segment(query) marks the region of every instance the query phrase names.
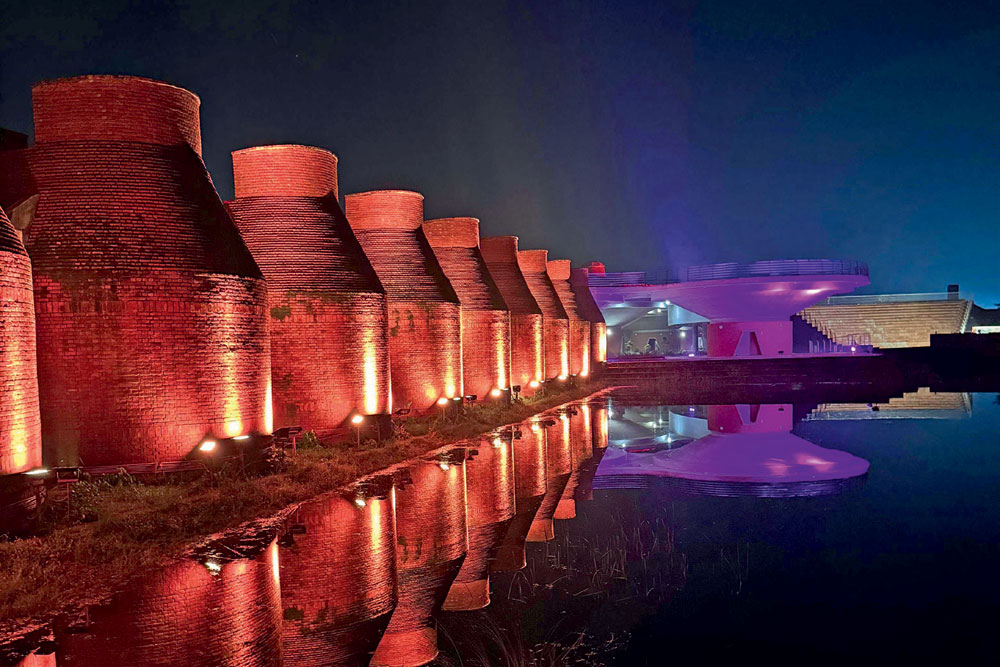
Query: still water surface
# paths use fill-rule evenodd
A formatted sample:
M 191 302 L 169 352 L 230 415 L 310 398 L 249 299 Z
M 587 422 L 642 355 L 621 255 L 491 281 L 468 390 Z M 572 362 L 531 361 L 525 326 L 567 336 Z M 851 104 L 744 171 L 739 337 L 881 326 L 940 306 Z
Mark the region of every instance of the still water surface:
M 24 665 L 416 665 L 432 661 L 438 665 L 657 665 L 678 660 L 860 661 L 989 657 L 1000 603 L 1000 511 L 997 500 L 1000 405 L 993 394 L 933 394 L 924 390 L 881 405 L 641 405 L 607 396 L 565 406 L 467 445 L 443 450 L 302 506 L 280 534 L 221 540 L 155 574 L 85 617 L 56 623 L 52 636 Z

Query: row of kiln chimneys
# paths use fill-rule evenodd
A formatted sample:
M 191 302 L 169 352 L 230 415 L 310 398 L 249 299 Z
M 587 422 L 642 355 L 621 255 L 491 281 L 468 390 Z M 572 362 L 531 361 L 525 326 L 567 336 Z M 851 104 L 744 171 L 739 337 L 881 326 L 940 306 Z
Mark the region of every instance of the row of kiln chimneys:
M 0 218 L 0 473 L 18 472 L 40 466 L 42 448 L 49 463 L 96 465 L 180 459 L 208 437 L 234 437 L 292 424 L 320 430 L 335 427 L 359 415 L 385 414 L 399 408 L 428 409 L 440 400 L 474 393 L 482 397 L 519 383 L 527 393 L 540 381 L 570 374 L 586 375 L 604 359 L 604 323 L 586 285 L 586 271 L 571 272 L 568 261 L 546 261 L 546 251 L 518 251 L 516 236 L 480 240 L 476 218 L 423 220 L 423 196 L 409 191 L 378 191 L 345 196 L 345 210 L 339 207 L 336 157 L 328 151 L 304 146 L 265 146 L 233 153 L 236 198 L 223 205 L 200 158 L 199 100 L 193 93 L 159 82 L 131 77 L 90 76 L 40 83 L 33 88 L 35 146 L 13 133 L 0 133 L 0 201 L 14 221 Z

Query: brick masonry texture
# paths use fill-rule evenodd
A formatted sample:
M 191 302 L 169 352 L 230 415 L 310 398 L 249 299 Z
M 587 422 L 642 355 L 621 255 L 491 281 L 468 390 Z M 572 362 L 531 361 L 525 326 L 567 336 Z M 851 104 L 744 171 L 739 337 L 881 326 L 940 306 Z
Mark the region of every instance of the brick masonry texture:
M 462 395 L 462 377 L 461 313 L 458 296 L 442 270 L 421 228 L 423 221 L 423 197 L 417 192 L 388 190 L 347 195 L 344 200 L 347 219 L 386 291 L 388 310 L 390 362 L 393 408 L 431 409 L 439 398 Z
M 235 192 L 236 199 L 273 196 L 287 197 L 321 198 L 331 195 L 334 200 L 338 200 L 338 159 L 332 152 L 320 148 L 300 145 L 267 145 L 232 152 Z
M 586 376 L 590 374 L 591 366 L 591 329 L 590 322 L 583 319 L 579 309 L 576 296 L 569 282 L 571 269 L 569 260 L 548 260 L 547 265 L 547 273 L 561 303 L 569 318 L 569 363 L 570 373 Z
M 31 265 L 18 233 L 0 208 L 0 474 L 23 472 L 41 465 L 42 453 L 36 360 L 36 350 Z
M 372 660 L 371 665 L 423 665 L 437 655 L 437 636 L 434 615 L 439 612 L 450 585 L 458 573 L 468 548 L 466 516 L 466 470 L 462 462 L 451 458 L 449 463 L 428 459 L 408 468 L 409 481 L 401 481 L 396 487 L 396 562 L 398 589 L 398 603 Z
M 281 593 L 284 616 L 282 657 L 286 665 L 347 665 L 364 664 L 375 649 L 397 602 L 395 578 L 395 526 L 391 495 L 367 497 L 363 506 L 356 505 L 353 498 L 339 495 L 327 496 L 305 505 L 297 512 L 296 523 L 305 527 L 305 532 L 295 536 L 294 543 L 281 552 Z
M 606 337 L 607 330 L 604 318 L 589 288 L 588 273 L 587 269 L 580 268 L 571 270 L 570 279 L 570 285 L 575 295 L 579 313 L 583 318 L 591 323 L 591 361 L 594 368 L 606 361 L 606 352 L 607 348 Z
M 474 218 L 448 218 L 426 221 L 423 225 L 423 230 L 443 271 L 457 294 L 462 308 L 462 352 L 464 393 L 486 398 L 492 389 L 510 387 L 510 313 L 487 267 L 479 247 L 479 221 Z
M 201 155 L 200 99 L 191 92 L 164 82 L 128 76 L 88 75 L 42 82 L 32 88 L 35 138 L 37 143 L 76 141 L 82 139 L 165 145 L 187 145 Z
M 386 413 L 390 404 L 388 318 L 385 291 L 343 214 L 336 197 L 336 159 L 329 151 L 303 146 L 269 146 L 236 151 L 233 155 L 237 199 L 226 205 L 267 281 L 270 324 L 274 427 L 300 425 L 317 431 L 335 428 L 356 413 L 369 414 Z
M 518 252 L 519 265 L 531 292 L 543 312 L 544 366 L 546 379 L 551 379 L 561 375 L 568 375 L 570 371 L 569 357 L 570 333 L 569 318 L 547 273 L 547 250 L 522 250 Z
M 530 394 L 529 383 L 535 380 L 540 381 L 544 379 L 543 319 L 541 309 L 532 294 L 518 264 L 517 255 L 517 237 L 511 236 L 481 238 L 480 248 L 488 269 L 511 314 L 511 385 L 521 385 L 523 392 Z
M 257 558 L 213 562 L 214 570 L 193 559 L 185 558 L 157 571 L 106 606 L 92 608 L 88 616 L 89 626 L 85 632 L 56 632 L 60 665 L 128 665 L 214 667 L 220 665 L 239 667 L 281 664 L 281 606 L 277 546 L 273 543 Z
M 0 152 L 0 204 L 40 195 L 34 220 L 25 231 L 25 244 L 33 264 L 41 415 L 44 457 L 51 463 L 112 464 L 183 458 L 207 435 L 221 437 L 268 430 L 270 359 L 264 279 L 218 196 L 199 155 L 197 97 L 172 86 L 128 77 L 82 77 L 40 84 L 34 89 L 37 145 L 31 149 Z

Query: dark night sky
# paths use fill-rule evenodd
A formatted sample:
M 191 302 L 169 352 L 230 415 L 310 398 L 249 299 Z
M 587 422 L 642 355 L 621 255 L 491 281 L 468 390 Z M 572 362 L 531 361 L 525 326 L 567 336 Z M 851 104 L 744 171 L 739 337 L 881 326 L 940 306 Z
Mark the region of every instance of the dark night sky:
M 206 1 L 75 2 L 0 2 L 0 126 L 30 131 L 30 84 L 41 79 L 88 73 L 127 73 L 167 80 L 201 95 L 205 160 L 224 199 L 232 196 L 230 150 L 257 144 L 291 142 L 328 147 L 340 156 L 341 193 L 386 187 L 417 189 L 426 195 L 426 217 L 470 215 L 482 218 L 483 234 L 517 234 L 524 248 L 545 247 L 578 263 L 600 258 L 613 270 L 788 257 L 856 257 L 870 262 L 874 291 L 937 291 L 957 281 L 987 307 L 1000 300 L 997 264 L 1000 244 L 1000 2 L 598 3 L 572 2 L 241 2 L 228 7 Z

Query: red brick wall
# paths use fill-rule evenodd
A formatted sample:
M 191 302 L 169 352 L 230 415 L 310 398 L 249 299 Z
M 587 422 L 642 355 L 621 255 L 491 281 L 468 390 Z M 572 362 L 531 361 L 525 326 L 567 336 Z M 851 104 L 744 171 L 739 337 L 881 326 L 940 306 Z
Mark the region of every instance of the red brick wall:
M 411 482 L 401 481 L 395 488 L 397 540 L 396 559 L 398 590 L 398 603 L 372 660 L 371 665 L 423 665 L 437 655 L 437 636 L 434 615 L 439 612 L 450 584 L 457 575 L 468 547 L 466 516 L 466 470 L 460 458 L 453 457 L 421 461 L 406 469 Z
M 0 208 L 0 474 L 17 473 L 40 466 L 42 455 L 36 360 L 36 346 L 31 265 L 18 234 Z
M 274 427 L 297 425 L 316 430 L 335 428 L 356 413 L 379 414 L 389 409 L 389 359 L 387 313 L 384 290 L 336 201 L 336 159 L 328 151 L 302 146 L 270 146 L 237 151 L 233 155 L 238 198 L 227 206 L 267 281 L 270 318 Z
M 570 286 L 575 296 L 580 316 L 591 323 L 591 366 L 594 367 L 605 362 L 607 357 L 606 326 L 603 316 L 589 288 L 587 269 L 572 269 L 570 275 Z
M 163 145 L 187 145 L 200 155 L 201 149 L 199 98 L 191 92 L 163 82 L 131 76 L 88 75 L 41 82 L 32 88 L 35 142 L 44 143 L 87 140 L 101 141 L 136 142 Z
M 329 151 L 315 147 L 299 145 L 267 145 L 232 152 L 235 190 L 235 198 L 260 197 L 296 197 L 319 198 L 331 195 L 335 200 L 339 197 L 338 186 L 337 157 Z
M 304 533 L 295 535 L 293 544 L 281 552 L 281 595 L 284 612 L 282 657 L 289 665 L 331 665 L 364 664 L 377 645 L 396 603 L 394 518 L 391 495 L 381 496 L 328 496 L 302 506 L 295 518 L 305 529 Z M 359 498 L 365 502 L 360 506 L 354 501 Z
M 360 243 L 386 291 L 389 314 L 389 342 L 393 408 L 409 406 L 418 411 L 432 408 L 440 397 L 457 396 L 463 393 L 462 376 L 461 315 L 458 297 L 440 266 L 421 228 L 423 220 L 422 196 L 413 192 L 393 190 L 347 195 L 344 200 L 347 217 Z
M 570 373 L 585 376 L 590 375 L 591 365 L 591 331 L 590 322 L 583 319 L 574 293 L 569 282 L 570 274 L 570 260 L 548 260 L 547 265 L 547 273 L 559 298 L 561 304 L 569 317 L 569 363 Z
M 270 360 L 264 280 L 214 189 L 195 147 L 197 98 L 169 86 L 123 77 L 97 77 L 42 84 L 36 88 L 39 143 L 32 149 L 0 153 L 0 200 L 9 201 L 40 193 L 36 216 L 24 235 L 33 266 L 43 447 L 46 460 L 56 463 L 110 464 L 183 458 L 207 435 L 222 436 L 267 430 Z M 99 119 L 90 125 L 78 116 L 108 108 L 116 114 L 115 122 Z M 189 114 L 176 99 L 195 105 L 195 119 Z M 139 141 L 186 142 L 169 146 Z M 164 107 L 161 116 L 150 110 L 158 104 Z
M 517 261 L 517 236 L 483 238 L 480 247 L 488 269 L 511 314 L 511 385 L 521 385 L 523 393 L 532 394 L 529 383 L 535 380 L 541 381 L 545 378 L 543 319 L 541 310 L 534 298 Z
M 462 349 L 464 393 L 486 398 L 493 388 L 508 388 L 511 382 L 510 357 L 510 314 L 499 290 L 491 276 L 479 248 L 478 220 L 474 218 L 448 218 L 424 222 L 422 227 L 441 267 L 459 297 L 462 309 Z
M 489 604 L 489 567 L 494 560 L 507 527 L 515 512 L 514 450 L 510 440 L 486 438 L 480 441 L 477 447 L 470 449 L 466 460 L 468 553 L 444 603 L 445 610 L 465 611 L 483 608 Z
M 547 250 L 520 250 L 518 254 L 519 265 L 532 294 L 542 311 L 543 315 L 544 361 L 545 379 L 551 379 L 561 375 L 568 375 L 570 371 L 570 343 L 569 318 L 547 273 Z
M 211 667 L 222 665 L 238 667 L 279 664 L 281 653 L 281 593 L 279 584 L 278 547 L 272 543 L 260 557 L 230 561 L 211 561 L 213 570 L 201 562 L 185 558 L 155 572 L 109 604 L 91 609 L 87 632 L 56 632 L 60 665 L 130 665 Z

